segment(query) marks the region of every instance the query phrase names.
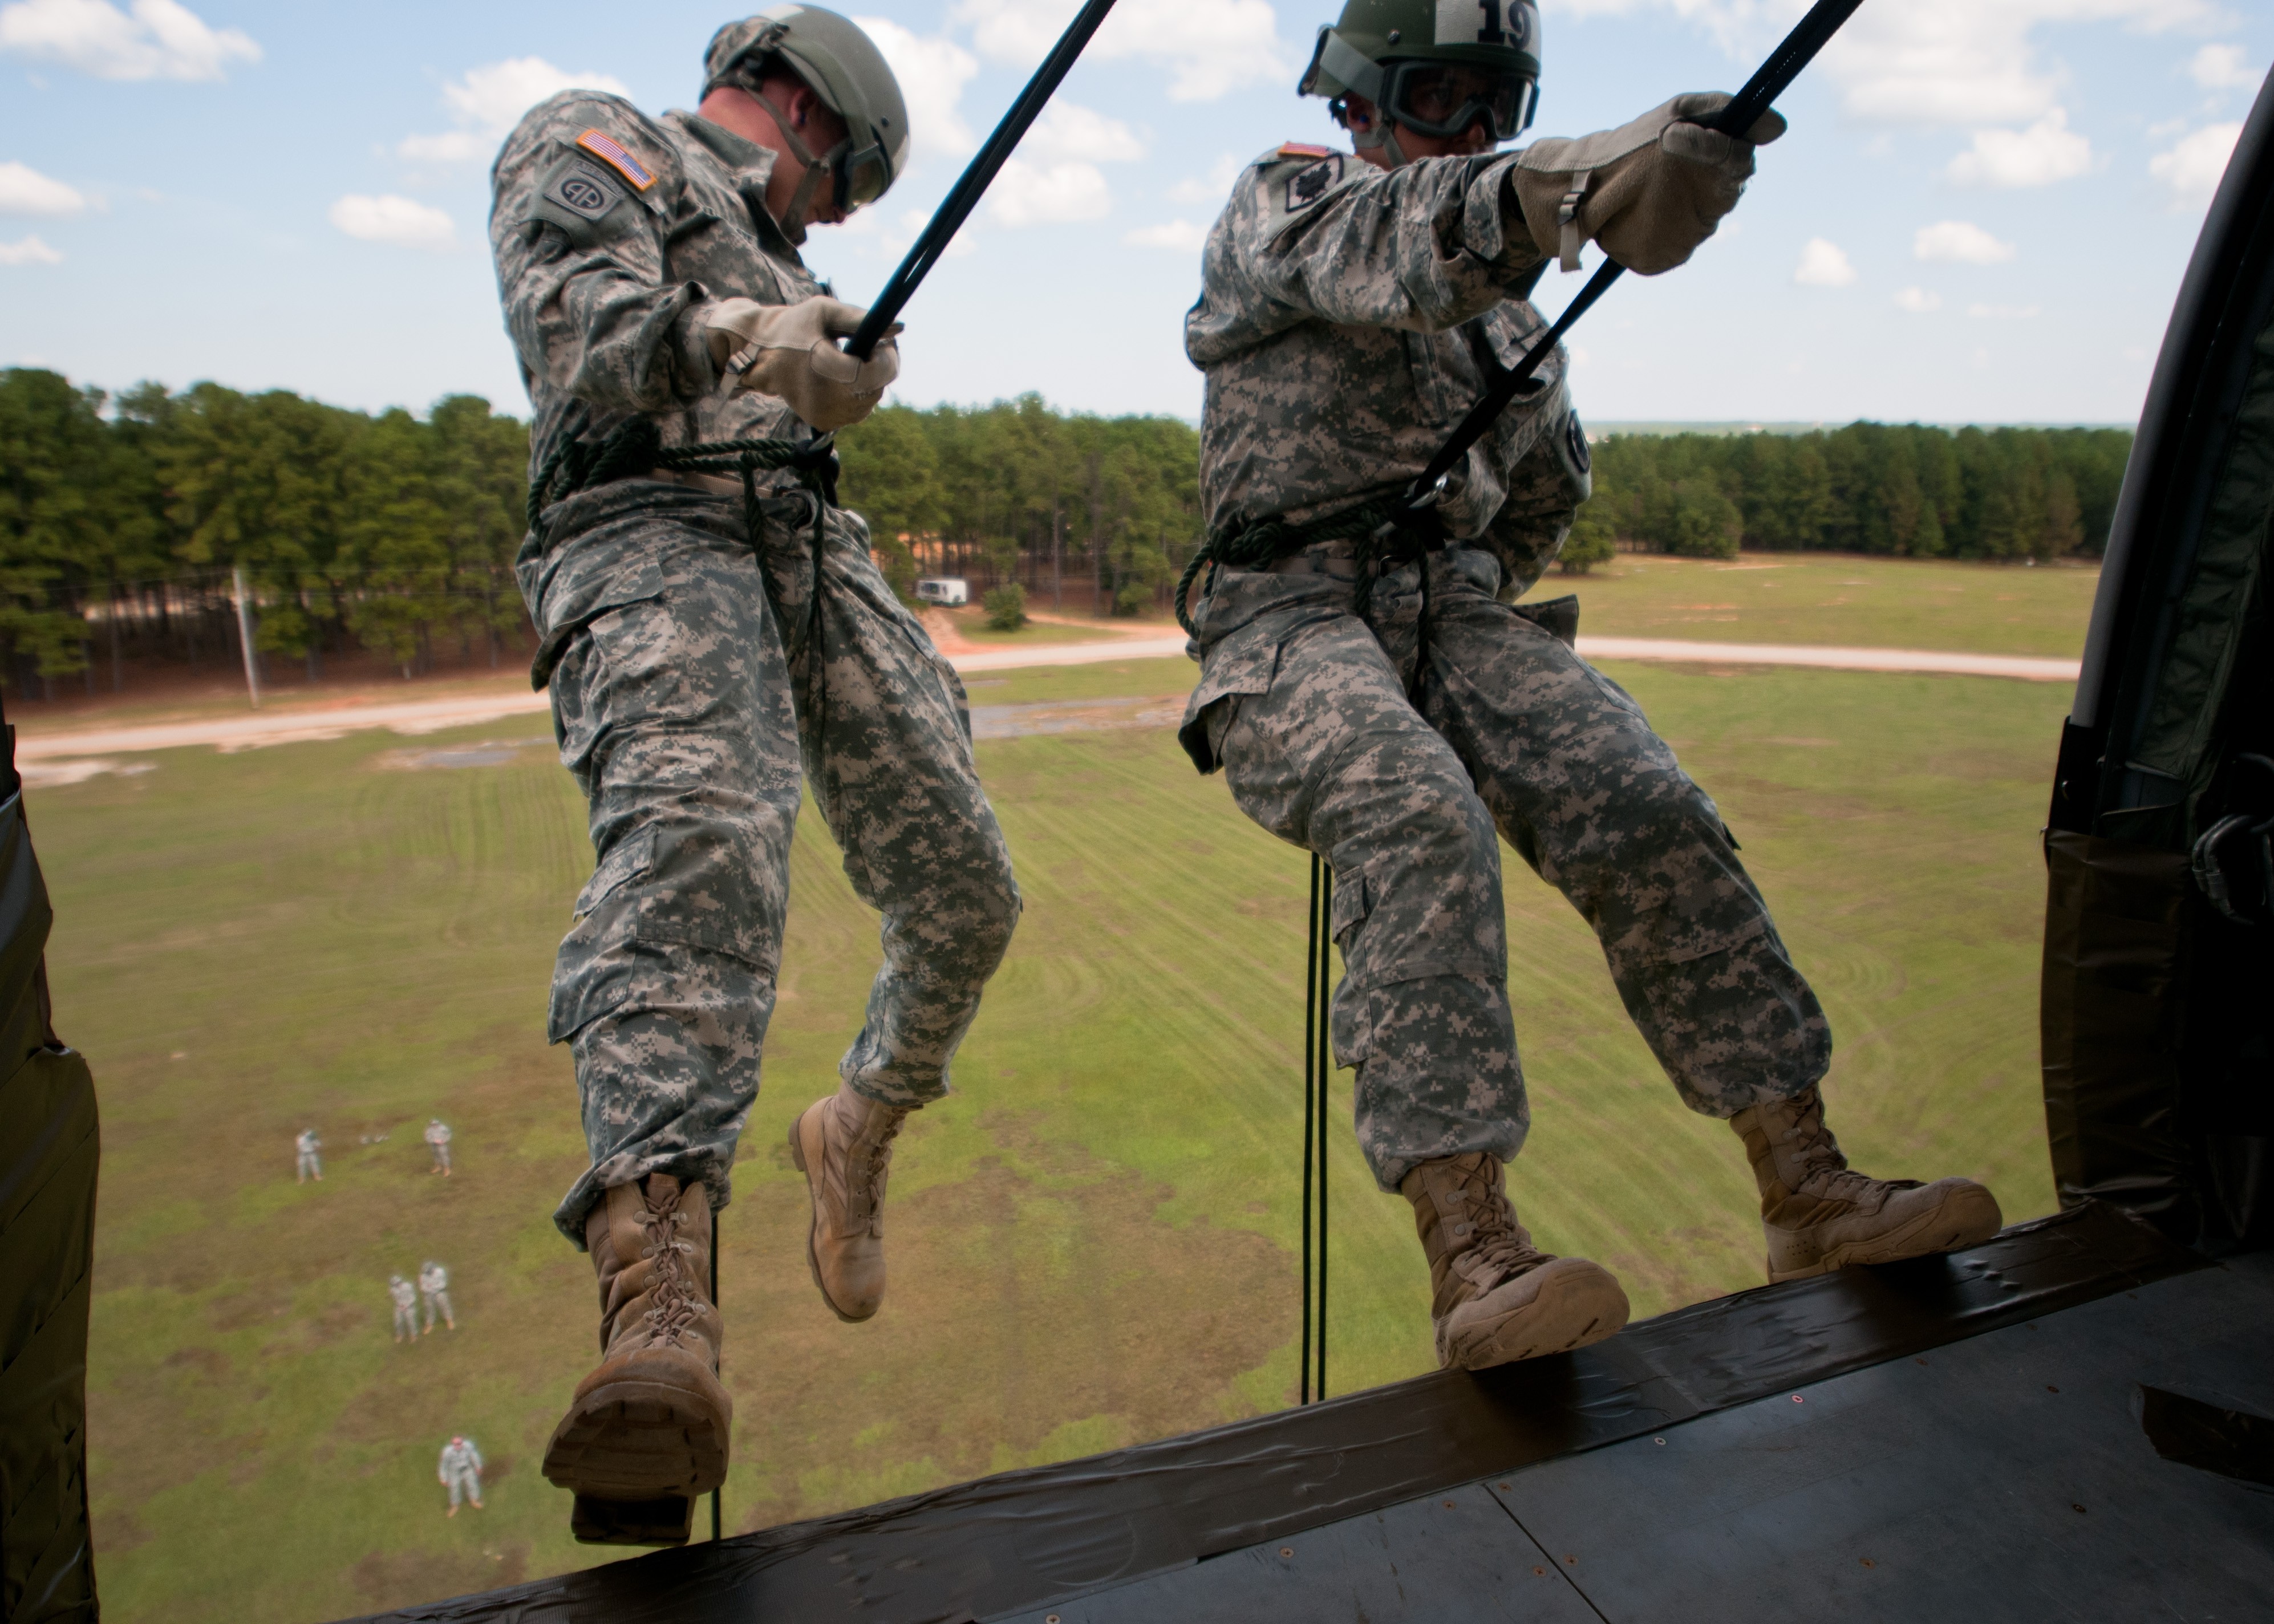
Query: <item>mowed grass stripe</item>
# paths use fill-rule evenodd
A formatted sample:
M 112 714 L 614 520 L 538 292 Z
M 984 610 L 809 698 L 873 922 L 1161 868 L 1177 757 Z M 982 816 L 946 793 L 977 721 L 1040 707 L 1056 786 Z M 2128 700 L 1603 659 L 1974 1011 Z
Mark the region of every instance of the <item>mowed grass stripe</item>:
M 591 1562 L 536 1468 L 546 1434 L 593 1351 L 590 1267 L 553 1234 L 548 1214 L 583 1156 L 567 1056 L 542 1043 L 550 959 L 590 861 L 580 801 L 541 741 L 506 765 L 419 771 L 385 759 L 536 731 L 496 726 L 407 741 L 379 734 L 231 756 L 171 752 L 149 774 L 33 793 L 31 815 L 60 915 L 51 954 L 61 1028 L 94 1057 L 106 1111 L 91 1426 L 102 1583 L 117 1619 L 300 1620 L 409 1602 Z M 848 1328 L 828 1316 L 805 1274 L 805 1192 L 780 1146 L 789 1119 L 834 1082 L 876 963 L 876 930 L 810 806 L 793 848 L 791 929 L 766 1069 L 721 1231 L 729 1381 L 739 1404 L 729 1524 L 748 1528 L 1254 1412 L 1292 1400 L 1305 856 L 1252 828 L 1161 731 L 983 741 L 978 756 L 1019 861 L 1028 913 L 957 1067 L 955 1095 L 913 1121 L 896 1166 L 888 1231 L 895 1283 L 879 1320 Z M 1936 677 L 1617 668 L 1721 804 L 1835 1024 L 1834 1123 L 1861 1164 L 1894 1173 L 1988 1176 L 2014 1218 L 2052 1207 L 2036 1084 L 2034 976 L 2044 882 L 2035 835 L 2064 695 L 2042 686 Z M 1683 1108 L 1617 1006 L 1593 938 L 1560 898 L 1506 855 L 1514 998 L 1535 1120 L 1510 1188 L 1543 1244 L 1618 1267 L 1644 1314 L 1758 1281 L 1759 1240 L 1736 1138 Z M 1335 1080 L 1333 1385 L 1337 1391 L 1427 1368 L 1427 1279 L 1404 1203 L 1374 1192 L 1350 1135 L 1348 1077 Z M 406 1350 L 388 1342 L 384 1276 L 430 1255 L 451 1266 L 463 1331 Z M 1175 694 L 1192 667 L 1169 661 L 1006 675 L 980 703 Z M 444 1521 L 433 1458 L 454 1429 L 472 1432 L 493 1462 L 488 1510 Z M 432 1178 L 417 1129 L 437 1113 L 456 1127 L 460 1177 Z M 290 1136 L 311 1121 L 326 1134 L 327 1183 L 291 1184 Z

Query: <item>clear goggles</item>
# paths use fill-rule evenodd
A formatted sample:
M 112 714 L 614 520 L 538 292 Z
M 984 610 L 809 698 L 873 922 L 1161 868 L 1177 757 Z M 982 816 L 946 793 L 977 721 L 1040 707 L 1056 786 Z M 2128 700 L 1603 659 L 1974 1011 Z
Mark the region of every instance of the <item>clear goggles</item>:
M 1383 64 L 1382 94 L 1375 101 L 1385 116 L 1402 127 L 1438 138 L 1459 138 L 1480 122 L 1487 123 L 1494 143 L 1510 141 L 1531 123 L 1536 105 L 1537 84 L 1532 77 L 1517 71 L 1421 60 L 1405 60 Z

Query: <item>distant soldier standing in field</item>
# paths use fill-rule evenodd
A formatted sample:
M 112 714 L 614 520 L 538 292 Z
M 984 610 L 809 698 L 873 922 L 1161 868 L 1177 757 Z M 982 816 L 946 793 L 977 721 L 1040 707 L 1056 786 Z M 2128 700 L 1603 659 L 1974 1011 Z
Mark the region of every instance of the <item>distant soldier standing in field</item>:
M 483 1508 L 480 1476 L 485 1462 L 471 1440 L 463 1435 L 454 1435 L 442 1449 L 438 1461 L 438 1479 L 448 1491 L 448 1517 L 456 1516 L 463 1496 L 476 1509 Z
M 297 1183 L 304 1183 L 312 1179 L 321 1183 L 322 1175 L 320 1154 L 322 1144 L 314 1129 L 309 1128 L 302 1131 L 296 1139 L 297 1162 Z
M 1628 1317 L 1624 1290 L 1600 1266 L 1537 1251 L 1504 1193 L 1503 1166 L 1522 1147 L 1530 1121 L 1510 1010 L 1497 832 L 1594 927 L 1626 1007 L 1688 1105 L 1736 1127 L 1758 1178 L 1772 1281 L 1986 1240 L 2001 1222 L 1991 1193 L 1968 1180 L 1878 1181 L 1849 1170 L 1822 1117 L 1831 1035 L 1712 801 L 1683 773 L 1629 695 L 1571 651 L 1573 606 L 1514 605 L 1554 559 L 1590 485 L 1586 440 L 1569 402 L 1562 352 L 1444 483 L 1427 527 L 1376 534 L 1461 414 L 1547 325 L 1527 297 L 1550 258 L 1575 269 L 1585 241 L 1645 275 L 1682 265 L 1737 200 L 1760 145 L 1784 129 L 1769 113 L 1739 140 L 1705 127 L 1727 97 L 1683 95 L 1615 132 L 1495 154 L 1530 121 L 1538 76 L 1539 15 L 1528 0 L 1350 0 L 1335 28 L 1323 29 L 1300 91 L 1327 97 L 1355 153 L 1288 144 L 1248 167 L 1208 242 L 1186 349 L 1207 379 L 1201 466 L 1212 563 L 1181 601 L 1203 666 L 1179 738 L 1203 772 L 1223 767 L 1237 804 L 1266 830 L 1324 856 L 1336 878 L 1331 926 L 1345 966 L 1331 1015 L 1337 1057 L 1354 1068 L 1358 1139 L 1381 1187 L 1410 1199 L 1432 1275 L 1437 1350 L 1444 1365 L 1477 1368 L 1580 1346 L 1615 1333 Z
M 448 1330 L 454 1331 L 456 1327 L 449 1297 L 448 1272 L 439 1262 L 430 1259 L 421 1267 L 418 1278 L 418 1288 L 424 1309 L 424 1335 L 432 1335 L 438 1314 Z
M 809 226 L 838 222 L 879 197 L 907 164 L 910 132 L 900 87 L 870 38 L 835 12 L 789 4 L 721 28 L 706 51 L 699 109 L 651 118 L 616 96 L 572 90 L 538 105 L 509 137 L 494 167 L 491 232 L 505 315 L 533 403 L 531 529 L 516 568 L 540 641 L 532 677 L 550 689 L 561 756 L 587 795 L 597 862 L 556 963 L 548 1033 L 573 1048 L 592 1165 L 558 1207 L 556 1224 L 592 1255 L 601 1289 L 603 1361 L 580 1385 L 546 1453 L 545 1476 L 595 1503 L 692 1496 L 717 1485 L 727 1470 L 731 1401 L 715 1375 L 722 1325 L 708 1294 L 713 1208 L 727 1204 L 735 1146 L 756 1093 L 779 959 L 801 766 L 858 895 L 882 913 L 884 959 L 835 1093 L 799 1118 L 791 1147 L 814 1203 L 808 1258 L 829 1307 L 848 1320 L 875 1313 L 884 1289 L 880 1213 L 892 1143 L 908 1111 L 937 1098 L 1020 912 L 1006 847 L 973 768 L 964 690 L 872 563 L 865 524 L 836 505 L 827 432 L 864 418 L 898 370 L 891 342 L 859 363 L 837 348 L 863 313 L 831 297 L 797 255 Z
M 433 1161 L 433 1172 L 448 1177 L 451 1173 L 450 1145 L 453 1132 L 447 1124 L 437 1119 L 432 1119 L 424 1132 L 424 1139 L 431 1148 Z
M 418 1293 L 413 1285 L 399 1274 L 390 1275 L 388 1289 L 393 1304 L 394 1339 L 396 1343 L 417 1340 L 418 1335 L 417 1312 Z

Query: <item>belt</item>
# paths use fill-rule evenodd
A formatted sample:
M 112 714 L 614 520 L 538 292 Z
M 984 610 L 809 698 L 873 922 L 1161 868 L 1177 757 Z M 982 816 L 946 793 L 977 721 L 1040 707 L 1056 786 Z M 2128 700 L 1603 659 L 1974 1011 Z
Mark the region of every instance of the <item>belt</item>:
M 720 475 L 663 468 L 653 468 L 638 476 L 647 479 L 674 484 L 715 495 L 739 498 L 744 493 L 740 479 Z

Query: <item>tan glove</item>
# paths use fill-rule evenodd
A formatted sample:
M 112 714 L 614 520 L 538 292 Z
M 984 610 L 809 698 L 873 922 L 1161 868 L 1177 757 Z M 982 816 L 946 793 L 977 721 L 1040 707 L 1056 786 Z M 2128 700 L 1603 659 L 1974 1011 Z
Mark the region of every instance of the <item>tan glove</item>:
M 1736 203 L 1754 168 L 1754 148 L 1778 139 L 1787 127 L 1781 116 L 1766 112 L 1742 139 L 1704 127 L 1732 98 L 1718 92 L 1683 94 L 1625 126 L 1574 139 L 1554 138 L 1540 140 L 1520 153 L 1510 179 L 1528 231 L 1543 252 L 1555 251 L 1563 271 L 1578 269 L 1580 244 L 1593 239 L 1613 260 L 1642 275 L 1656 274 L 1684 263 Z
M 759 391 L 783 399 L 801 418 L 818 431 L 829 432 L 858 423 L 872 411 L 899 372 L 895 323 L 865 362 L 841 350 L 835 341 L 855 333 L 867 311 L 822 295 L 789 305 L 766 305 L 744 298 L 722 299 L 704 314 L 704 335 L 715 367 L 734 377 L 735 389 Z

